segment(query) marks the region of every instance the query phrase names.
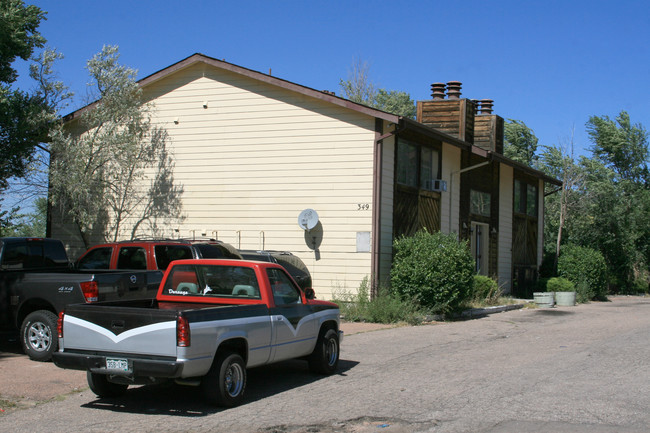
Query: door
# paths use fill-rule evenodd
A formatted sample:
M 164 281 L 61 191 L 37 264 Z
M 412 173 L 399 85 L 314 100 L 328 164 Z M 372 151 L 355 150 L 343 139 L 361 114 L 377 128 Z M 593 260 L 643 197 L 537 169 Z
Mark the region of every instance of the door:
M 489 225 L 481 223 L 473 222 L 471 224 L 471 249 L 475 264 L 475 273 L 482 275 L 488 275 L 489 240 Z
M 275 306 L 270 311 L 273 328 L 273 350 L 271 356 L 272 361 L 278 361 L 303 356 L 309 353 L 313 347 L 317 332 L 317 320 L 310 306 L 303 304 L 300 290 L 282 269 L 273 268 L 267 270 L 269 280 L 273 293 Z

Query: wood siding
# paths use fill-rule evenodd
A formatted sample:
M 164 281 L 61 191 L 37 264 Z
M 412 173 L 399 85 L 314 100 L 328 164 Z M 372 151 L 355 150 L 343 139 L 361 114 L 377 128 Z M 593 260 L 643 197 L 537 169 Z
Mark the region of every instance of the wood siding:
M 270 249 L 292 251 L 306 263 L 312 274 L 314 288 L 319 298 L 330 298 L 335 289 L 355 292 L 363 278 L 370 274 L 370 252 L 357 253 L 357 232 L 371 232 L 374 129 L 375 121 L 373 117 L 237 74 L 199 63 L 170 75 L 145 87 L 145 95 L 155 104 L 157 124 L 167 129 L 175 158 L 174 178 L 184 188 L 183 203 L 184 221 L 169 227 L 165 235 L 171 237 L 214 236 L 241 249 Z M 316 209 L 321 223 L 310 233 L 303 231 L 297 223 L 298 214 L 305 208 Z
M 505 293 L 511 293 L 512 287 L 512 274 L 513 270 L 512 263 L 513 233 L 512 229 L 513 217 L 513 168 L 504 164 L 500 164 L 500 189 L 499 212 L 498 243 L 498 283 Z
M 474 136 L 474 144 L 482 149 L 490 151 L 494 151 L 501 154 L 503 153 L 504 131 L 504 119 L 495 115 L 479 115 L 475 117 Z
M 415 188 L 397 185 L 395 191 L 394 216 L 394 226 L 393 237 L 397 238 L 403 235 L 410 236 L 414 234 L 419 230 L 425 228 L 432 233 L 440 230 L 440 193 L 422 190 Z
M 394 175 L 395 157 L 395 136 L 383 140 L 382 186 L 380 228 L 381 232 L 379 275 L 379 284 L 384 286 L 389 283 L 393 252 L 392 248 L 393 238 L 393 221 L 394 189 L 395 179 Z
M 457 100 L 443 100 L 417 101 L 417 121 L 430 127 L 446 133 L 472 144 L 474 140 L 474 119 L 475 105 L 472 101 L 465 99 L 459 99 Z
M 448 181 L 447 192 L 442 194 L 441 201 L 441 231 L 445 233 L 459 232 L 459 217 L 460 195 L 460 176 L 457 172 L 460 170 L 461 150 L 457 147 L 443 142 L 442 157 L 442 179 Z

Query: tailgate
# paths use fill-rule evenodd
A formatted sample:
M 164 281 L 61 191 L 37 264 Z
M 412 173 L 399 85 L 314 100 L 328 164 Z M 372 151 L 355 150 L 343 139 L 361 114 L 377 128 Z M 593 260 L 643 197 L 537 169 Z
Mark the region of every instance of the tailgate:
M 154 356 L 176 357 L 176 311 L 170 310 L 159 310 L 154 307 L 148 308 L 133 306 L 105 306 L 96 304 L 70 306 L 66 309 L 63 325 L 63 338 L 61 348 L 65 351 L 87 351 L 120 354 L 136 354 Z M 134 301 L 133 305 L 143 304 Z

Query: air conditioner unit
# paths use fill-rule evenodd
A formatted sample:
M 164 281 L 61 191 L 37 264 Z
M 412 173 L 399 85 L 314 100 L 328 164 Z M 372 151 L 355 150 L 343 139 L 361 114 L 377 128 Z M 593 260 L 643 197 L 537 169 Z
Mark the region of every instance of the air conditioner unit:
M 446 192 L 447 190 L 447 183 L 445 180 L 439 179 L 431 179 L 424 182 L 424 189 L 430 190 L 431 191 L 442 192 Z

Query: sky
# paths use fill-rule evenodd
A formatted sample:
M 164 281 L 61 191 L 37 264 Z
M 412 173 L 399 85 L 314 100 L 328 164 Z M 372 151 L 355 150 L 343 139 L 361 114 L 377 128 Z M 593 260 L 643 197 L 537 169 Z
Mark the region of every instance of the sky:
M 69 112 L 86 104 L 88 75 L 84 64 L 105 45 L 118 45 L 121 63 L 138 70 L 138 78 L 144 78 L 197 52 L 316 89 L 340 92 L 339 80 L 347 78 L 354 61 L 368 62 L 370 78 L 378 87 L 408 92 L 413 100 L 431 100 L 430 85 L 435 82 L 462 81 L 462 98 L 494 100 L 494 112 L 504 118 L 521 120 L 534 131 L 541 145 L 568 145 L 572 135 L 577 154 L 586 153 L 591 145 L 585 126 L 591 115 L 615 117 L 624 109 L 634 122 L 650 128 L 650 3 L 646 0 L 517 0 L 375 1 L 349 0 L 239 0 L 233 1 L 171 0 L 113 0 L 109 2 L 60 0 L 24 1 L 47 11 L 47 20 L 38 28 L 50 46 L 66 57 L 55 66 L 61 80 L 77 94 Z M 16 86 L 26 90 L 34 86 L 28 79 L 26 62 L 15 63 L 22 75 Z

